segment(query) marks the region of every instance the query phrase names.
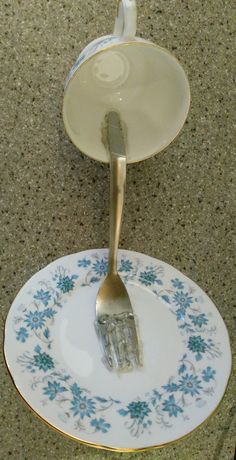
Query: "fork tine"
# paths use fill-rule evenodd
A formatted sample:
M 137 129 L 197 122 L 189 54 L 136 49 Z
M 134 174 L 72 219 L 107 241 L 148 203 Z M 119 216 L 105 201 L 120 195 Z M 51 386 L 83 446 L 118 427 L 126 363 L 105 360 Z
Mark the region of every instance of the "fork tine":
M 137 368 L 141 366 L 141 356 L 136 351 L 139 346 L 139 341 L 136 330 L 135 317 L 132 313 L 123 312 L 125 313 L 114 315 L 101 315 L 95 324 L 96 329 L 99 334 L 103 348 L 104 358 L 106 365 L 110 368 L 120 370 Z

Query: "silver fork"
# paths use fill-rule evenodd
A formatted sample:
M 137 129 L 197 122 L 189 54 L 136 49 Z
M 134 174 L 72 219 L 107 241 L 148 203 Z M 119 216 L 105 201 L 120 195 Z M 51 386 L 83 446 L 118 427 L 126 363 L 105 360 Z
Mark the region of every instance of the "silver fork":
M 137 331 L 137 324 L 127 290 L 117 271 L 117 255 L 121 226 L 123 208 L 125 191 L 126 171 L 126 152 L 124 136 L 124 132 L 118 112 L 109 112 L 105 118 L 105 123 L 103 131 L 104 142 L 110 155 L 110 169 L 111 173 L 110 186 L 110 239 L 109 250 L 108 273 L 99 290 L 96 300 L 96 317 L 95 326 L 103 347 L 104 357 L 104 361 L 108 368 L 112 370 L 123 371 L 132 369 L 141 366 L 141 350 L 140 343 Z

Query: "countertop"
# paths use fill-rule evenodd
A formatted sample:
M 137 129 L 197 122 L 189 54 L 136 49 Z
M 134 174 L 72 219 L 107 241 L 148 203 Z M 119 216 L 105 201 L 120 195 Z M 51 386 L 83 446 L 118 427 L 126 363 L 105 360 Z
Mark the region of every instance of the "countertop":
M 82 155 L 70 142 L 64 130 L 62 118 L 63 83 L 70 68 L 84 46 L 93 39 L 112 30 L 116 3 L 103 0 L 21 0 L 5 0 L 2 5 L 1 54 L 1 212 L 1 327 L 3 332 L 5 319 L 13 299 L 28 278 L 51 261 L 67 254 L 91 248 L 107 247 L 109 216 L 108 208 L 109 190 L 109 168 Z M 233 2 L 227 0 L 191 1 L 138 0 L 138 34 L 172 51 L 185 67 L 191 86 L 191 107 L 187 121 L 180 135 L 164 152 L 148 160 L 128 167 L 127 194 L 121 242 L 121 247 L 146 253 L 173 265 L 199 284 L 215 302 L 226 324 L 230 335 L 232 350 L 235 351 L 235 331 L 233 305 L 235 294 L 235 157 L 233 153 L 234 98 L 233 75 Z M 35 417 L 20 398 L 12 384 L 1 354 L 0 459 L 35 460 L 112 459 L 119 458 L 212 460 L 233 459 L 235 436 L 235 384 L 232 374 L 225 396 L 215 415 L 193 434 L 171 446 L 143 453 L 125 454 L 95 450 L 68 439 L 55 432 Z

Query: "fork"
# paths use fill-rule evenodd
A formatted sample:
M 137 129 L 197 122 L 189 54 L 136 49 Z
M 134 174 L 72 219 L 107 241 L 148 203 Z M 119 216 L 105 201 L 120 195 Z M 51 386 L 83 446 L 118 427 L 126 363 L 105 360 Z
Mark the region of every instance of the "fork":
M 110 370 L 123 371 L 131 370 L 137 367 L 141 366 L 141 352 L 140 343 L 137 330 L 137 321 L 135 317 L 127 290 L 117 271 L 117 254 L 120 234 L 125 191 L 126 171 L 126 152 L 124 136 L 124 129 L 118 112 L 108 112 L 105 118 L 105 124 L 103 130 L 103 140 L 110 155 L 110 169 L 111 173 L 110 186 L 110 235 L 108 269 L 108 273 L 99 290 L 96 299 L 96 314 L 95 327 L 102 344 L 104 356 L 103 361 Z

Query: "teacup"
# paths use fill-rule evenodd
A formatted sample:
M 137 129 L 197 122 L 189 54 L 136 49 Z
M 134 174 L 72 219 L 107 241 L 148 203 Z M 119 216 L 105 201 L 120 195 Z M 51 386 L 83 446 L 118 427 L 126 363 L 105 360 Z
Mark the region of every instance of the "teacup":
M 91 42 L 82 52 L 73 66 L 66 80 L 63 107 L 63 117 L 66 130 L 73 143 L 81 152 L 94 159 L 104 162 L 109 162 L 108 153 L 102 141 L 102 125 L 107 112 L 113 110 L 118 111 L 127 129 L 127 162 L 132 163 L 143 160 L 152 156 L 165 148 L 173 141 L 180 131 L 186 119 L 190 104 L 190 90 L 188 80 L 184 70 L 176 58 L 165 49 L 136 36 L 136 25 L 137 17 L 135 0 L 120 0 L 113 34 L 101 37 Z

